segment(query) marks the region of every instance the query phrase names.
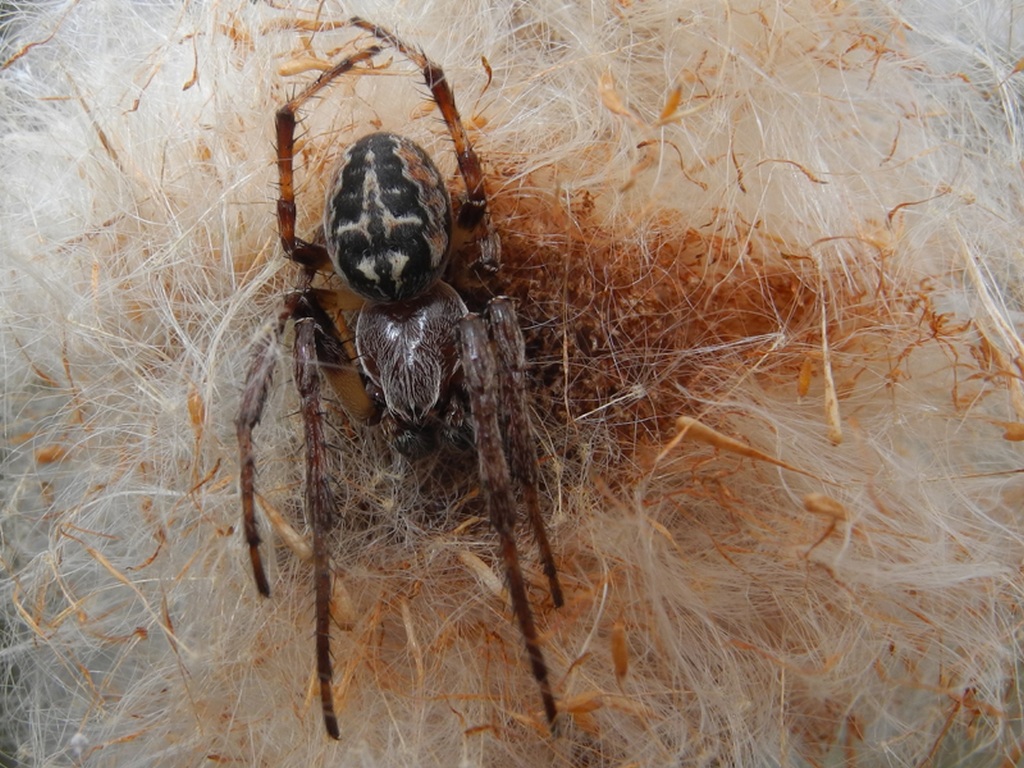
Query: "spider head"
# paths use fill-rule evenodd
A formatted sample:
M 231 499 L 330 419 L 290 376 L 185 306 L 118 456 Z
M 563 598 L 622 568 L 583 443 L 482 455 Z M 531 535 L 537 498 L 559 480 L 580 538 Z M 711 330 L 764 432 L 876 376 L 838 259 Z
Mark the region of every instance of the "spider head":
M 425 151 L 412 141 L 396 134 L 383 132 L 362 137 L 346 149 L 328 192 L 324 215 L 326 247 L 335 271 L 355 293 L 375 301 L 402 301 L 422 293 L 439 280 L 447 265 L 451 238 L 452 216 L 450 197 L 441 174 Z
M 376 401 L 391 434 L 392 443 L 400 453 L 413 458 L 424 455 L 436 447 L 439 433 L 458 428 L 452 405 L 452 392 L 461 379 L 461 367 L 456 341 L 456 324 L 467 312 L 465 305 L 453 288 L 444 282 L 437 282 L 425 292 L 405 301 L 371 302 L 363 307 L 358 317 L 355 336 L 358 358 L 367 383 L 367 393 Z

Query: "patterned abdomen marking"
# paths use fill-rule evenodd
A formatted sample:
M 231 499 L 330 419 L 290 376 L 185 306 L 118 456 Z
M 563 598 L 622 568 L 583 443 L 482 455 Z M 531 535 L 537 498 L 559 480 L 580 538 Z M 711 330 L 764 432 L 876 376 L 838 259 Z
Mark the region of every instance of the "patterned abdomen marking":
M 374 133 L 360 139 L 347 149 L 328 192 L 324 215 L 324 228 L 327 249 L 335 270 L 354 292 L 379 302 L 402 300 L 422 293 L 441 277 L 447 262 L 452 222 L 450 198 L 440 173 L 425 151 L 408 139 L 392 133 Z

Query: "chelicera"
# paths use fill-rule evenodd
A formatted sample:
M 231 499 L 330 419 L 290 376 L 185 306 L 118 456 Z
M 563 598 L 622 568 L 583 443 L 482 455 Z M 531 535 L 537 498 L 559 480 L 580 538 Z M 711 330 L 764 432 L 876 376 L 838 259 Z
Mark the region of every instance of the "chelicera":
M 511 299 L 494 298 L 479 315 L 469 311 L 457 291 L 443 280 L 452 253 L 463 243 L 478 242 L 482 269 L 497 269 L 500 252 L 499 237 L 489 221 L 483 174 L 442 69 L 389 31 L 356 17 L 346 23 L 369 33 L 376 43 L 338 62 L 277 111 L 278 229 L 285 256 L 301 267 L 297 285 L 286 296 L 277 317 L 255 342 L 237 420 L 243 524 L 258 592 L 268 597 L 271 589 L 262 563 L 255 503 L 255 459 L 252 434 L 262 415 L 278 355 L 278 344 L 289 321 L 294 327 L 293 363 L 305 439 L 304 505 L 311 532 L 315 588 L 315 652 L 325 728 L 335 740 L 340 736 L 333 698 L 330 641 L 331 568 L 327 537 L 340 515 L 328 471 L 321 378 L 327 378 L 351 415 L 383 428 L 395 450 L 413 460 L 429 453 L 443 441 L 475 447 L 482 495 L 498 537 L 508 590 L 549 726 L 554 731 L 558 713 L 522 573 L 514 532 L 520 502 L 536 540 L 554 604 L 561 607 L 563 598 L 540 507 L 536 447 L 527 407 L 525 346 Z M 323 221 L 324 245 L 298 238 L 295 231 L 294 141 L 298 110 L 336 78 L 373 59 L 386 47 L 399 51 L 420 69 L 450 133 L 467 193 L 455 212 L 443 177 L 423 148 L 399 134 L 383 132 L 363 136 L 345 150 L 328 191 Z M 339 309 L 357 312 L 353 345 L 339 324 Z M 339 292 L 313 285 L 318 273 L 336 274 L 346 288 Z

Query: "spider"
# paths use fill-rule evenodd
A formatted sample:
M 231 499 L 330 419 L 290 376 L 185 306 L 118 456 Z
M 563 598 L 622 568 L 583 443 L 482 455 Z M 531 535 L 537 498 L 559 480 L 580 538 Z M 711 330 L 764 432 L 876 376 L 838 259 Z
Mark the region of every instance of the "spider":
M 320 375 L 326 376 L 352 415 L 382 428 L 396 451 L 414 461 L 445 442 L 475 446 L 482 495 L 498 537 L 510 599 L 551 732 L 556 733 L 557 710 L 526 589 L 514 534 L 518 498 L 525 507 L 556 608 L 564 601 L 540 509 L 536 450 L 525 397 L 525 346 L 511 299 L 493 298 L 481 314 L 470 313 L 457 291 L 443 280 L 452 252 L 474 237 L 480 242 L 479 267 L 496 271 L 500 254 L 499 237 L 489 222 L 483 173 L 441 68 L 391 32 L 363 19 L 353 18 L 344 23 L 370 33 L 375 44 L 336 63 L 276 112 L 277 156 L 280 189 L 276 220 L 285 256 L 301 267 L 297 285 L 285 296 L 281 310 L 255 342 L 236 425 L 240 459 L 240 485 L 244 528 L 257 590 L 266 597 L 271 593 L 258 548 L 261 542 L 254 505 L 256 469 L 252 434 L 262 415 L 275 367 L 277 345 L 289 321 L 294 327 L 293 363 L 305 439 L 304 509 L 312 532 L 312 559 L 315 587 L 315 651 L 325 729 L 334 740 L 340 737 L 333 699 L 329 609 L 332 576 L 327 541 L 339 511 L 328 475 Z M 299 109 L 338 77 L 370 61 L 387 48 L 396 50 L 419 68 L 451 135 L 466 193 L 455 216 L 446 183 L 427 153 L 410 139 L 385 131 L 361 137 L 345 150 L 328 190 L 323 221 L 324 245 L 298 238 L 295 233 L 294 138 Z M 313 286 L 316 274 L 334 272 L 348 290 L 343 293 Z M 357 311 L 353 344 L 336 309 Z

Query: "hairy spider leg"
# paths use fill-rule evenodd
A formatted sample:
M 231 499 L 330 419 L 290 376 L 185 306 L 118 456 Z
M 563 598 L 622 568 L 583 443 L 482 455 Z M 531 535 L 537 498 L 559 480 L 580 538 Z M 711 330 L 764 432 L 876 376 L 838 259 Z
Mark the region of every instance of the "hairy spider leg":
M 322 74 L 310 85 L 280 108 L 276 113 L 277 159 L 279 179 L 279 197 L 277 201 L 277 214 L 279 235 L 286 257 L 310 269 L 323 270 L 331 268 L 325 247 L 298 239 L 295 234 L 296 211 L 294 179 L 294 143 L 297 112 L 301 106 L 339 76 L 353 69 L 357 64 L 369 60 L 383 49 L 379 46 L 373 46 L 344 59 Z
M 260 337 L 254 345 L 242 395 L 241 404 L 236 421 L 236 432 L 240 458 L 240 489 L 243 513 L 243 525 L 257 589 L 263 596 L 269 596 L 270 590 L 259 552 L 260 538 L 254 509 L 255 481 L 255 457 L 252 442 L 252 431 L 260 421 L 272 381 L 279 353 L 278 345 L 286 324 L 293 315 L 301 297 L 301 289 L 288 294 L 275 322 L 265 326 Z
M 334 740 L 341 737 L 334 707 L 332 681 L 333 673 L 330 651 L 330 621 L 331 575 L 330 558 L 327 548 L 327 534 L 332 526 L 336 507 L 327 471 L 326 442 L 319 370 L 324 349 L 323 340 L 332 337 L 318 319 L 315 306 L 306 301 L 300 303 L 295 316 L 294 376 L 300 399 L 300 407 L 304 428 L 306 461 L 305 506 L 313 532 L 313 564 L 315 588 L 315 646 L 324 726 Z
M 279 342 L 287 321 L 292 320 L 295 328 L 294 355 L 294 377 L 300 398 L 300 409 L 304 427 L 306 451 L 305 508 L 313 536 L 313 565 L 315 585 L 315 625 L 317 666 L 324 721 L 327 732 L 337 740 L 340 736 L 333 700 L 329 626 L 330 618 L 331 578 L 330 558 L 327 548 L 327 535 L 333 523 L 336 506 L 328 475 L 320 380 L 320 368 L 328 372 L 345 368 L 351 364 L 329 316 L 317 303 L 317 292 L 309 287 L 313 272 L 304 269 L 299 286 L 288 295 L 274 323 L 269 325 L 255 344 L 236 427 L 240 456 L 243 523 L 257 589 L 263 596 L 269 596 L 270 589 L 259 551 L 260 539 L 255 513 L 255 460 L 251 434 L 261 418 L 277 361 Z
M 538 490 L 538 475 L 535 436 L 530 422 L 526 392 L 526 366 L 525 345 L 512 300 L 505 297 L 497 297 L 488 304 L 485 315 L 491 341 L 497 356 L 499 370 L 505 372 L 500 376 L 501 392 L 501 411 L 505 427 L 505 448 L 511 474 L 520 486 L 527 511 L 527 518 L 538 546 L 540 559 L 555 607 L 563 607 L 564 601 L 551 548 L 540 509 Z
M 519 624 L 533 674 L 540 688 L 544 710 L 552 733 L 557 733 L 558 712 L 548 677 L 548 670 L 540 644 L 521 569 L 514 535 L 515 519 L 515 502 L 512 483 L 499 426 L 499 406 L 495 393 L 499 392 L 497 364 L 484 320 L 470 313 L 459 322 L 460 348 L 473 421 L 481 488 L 489 511 L 490 521 L 499 536 L 505 575 L 513 609 Z

